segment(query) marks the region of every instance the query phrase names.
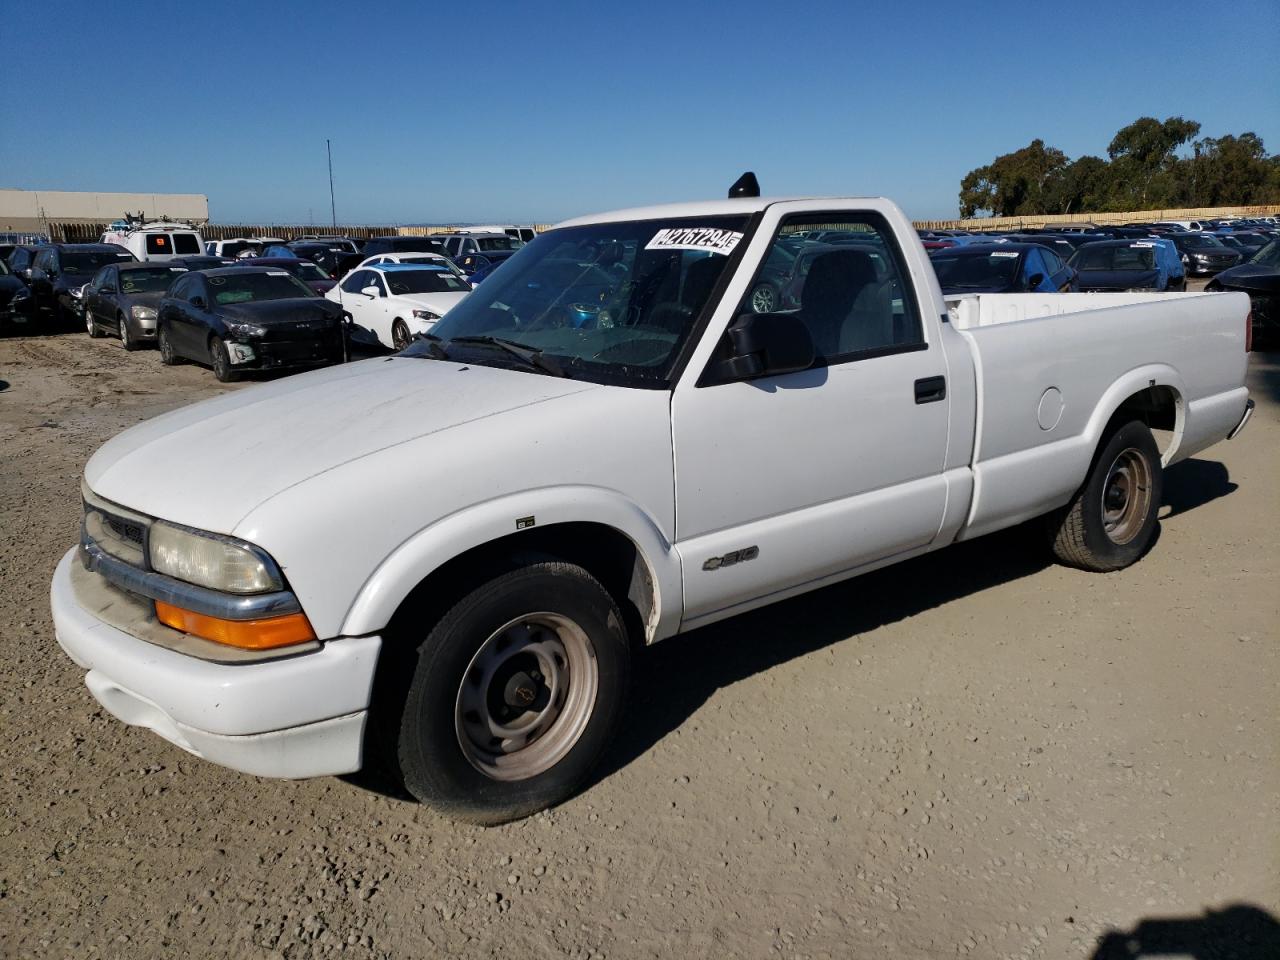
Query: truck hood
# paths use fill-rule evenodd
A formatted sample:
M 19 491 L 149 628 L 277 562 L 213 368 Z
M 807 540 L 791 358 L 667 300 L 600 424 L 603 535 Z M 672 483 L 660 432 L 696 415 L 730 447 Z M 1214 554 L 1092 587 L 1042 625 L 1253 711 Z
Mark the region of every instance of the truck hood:
M 319 474 L 372 453 L 465 424 L 544 402 L 583 402 L 581 395 L 601 389 L 598 385 L 511 370 L 424 359 L 376 358 L 285 378 L 184 407 L 132 427 L 101 446 L 85 467 L 86 482 L 96 494 L 138 512 L 229 535 L 239 521 L 270 497 Z M 351 500 L 334 509 L 351 509 L 363 493 L 351 490 Z

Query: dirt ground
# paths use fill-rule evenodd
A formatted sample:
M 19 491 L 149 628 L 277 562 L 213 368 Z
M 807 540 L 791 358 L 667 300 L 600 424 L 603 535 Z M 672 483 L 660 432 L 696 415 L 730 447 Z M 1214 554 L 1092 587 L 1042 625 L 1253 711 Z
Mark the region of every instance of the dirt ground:
M 641 957 L 1078 958 L 1132 956 L 1129 946 L 1201 957 L 1275 958 L 1280 907 L 1280 684 L 1276 530 L 1280 528 L 1280 355 L 1254 355 L 1250 382 L 1260 409 L 1245 434 L 1169 471 L 1158 544 L 1131 570 L 1101 577 L 1050 565 L 1024 530 L 995 535 L 658 645 L 639 658 L 631 720 L 593 786 L 559 809 L 496 830 L 457 825 L 358 780 L 267 781 L 223 770 L 103 714 L 53 639 L 46 590 L 56 561 L 77 535 L 79 474 L 93 448 L 128 424 L 227 389 L 200 367 L 162 368 L 156 356 L 78 334 L 0 340 L 0 955 L 7 957 Z

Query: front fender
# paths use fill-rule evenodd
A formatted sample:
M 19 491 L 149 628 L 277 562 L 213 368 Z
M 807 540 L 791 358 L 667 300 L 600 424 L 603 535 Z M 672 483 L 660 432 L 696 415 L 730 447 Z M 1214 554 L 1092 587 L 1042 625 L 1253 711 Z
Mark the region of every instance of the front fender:
M 675 634 L 682 613 L 682 578 L 679 558 L 653 518 L 635 503 L 614 490 L 587 485 L 538 489 L 505 496 L 466 508 L 438 520 L 407 539 L 377 567 L 358 592 L 343 621 L 341 635 L 357 636 L 382 630 L 407 596 L 424 578 L 450 560 L 474 548 L 518 532 L 517 522 L 530 518 L 538 529 L 561 523 L 597 523 L 614 529 L 630 538 L 648 569 L 654 592 L 649 641 Z

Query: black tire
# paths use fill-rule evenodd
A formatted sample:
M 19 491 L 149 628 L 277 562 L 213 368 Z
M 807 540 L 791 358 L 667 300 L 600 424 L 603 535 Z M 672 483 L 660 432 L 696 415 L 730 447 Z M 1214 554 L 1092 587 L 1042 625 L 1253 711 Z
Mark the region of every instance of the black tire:
M 404 349 L 411 343 L 411 336 L 408 328 L 404 321 L 398 318 L 393 322 L 392 331 L 393 350 L 399 351 Z
M 1162 469 L 1159 451 L 1149 428 L 1141 421 L 1131 421 L 1118 426 L 1105 439 L 1095 457 L 1085 482 L 1065 511 L 1055 514 L 1051 521 L 1052 548 L 1059 561 L 1066 565 L 1093 572 L 1109 572 L 1125 568 L 1140 559 L 1150 545 L 1155 534 L 1162 492 Z
M 235 370 L 230 361 L 229 353 L 225 343 L 221 338 L 215 335 L 209 340 L 209 352 L 212 369 L 218 381 L 225 383 L 236 382 L 239 378 L 239 371 Z
M 86 307 L 85 316 L 86 328 L 90 338 L 98 339 L 103 337 L 104 333 L 102 332 L 94 321 L 92 312 Z
M 157 344 L 161 362 L 165 365 L 172 366 L 180 364 L 181 360 L 174 350 L 168 331 L 163 325 L 159 325 L 157 333 Z
M 438 621 L 417 649 L 417 662 L 400 717 L 397 747 L 398 770 L 407 789 L 418 799 L 451 817 L 481 824 L 497 824 L 529 815 L 568 799 L 585 782 L 615 731 L 624 708 L 629 676 L 629 648 L 622 616 L 611 595 L 583 568 L 558 561 L 543 561 L 497 576 L 468 594 Z M 504 669 L 520 660 L 510 652 L 499 667 L 485 667 L 481 655 L 489 649 L 503 650 L 508 628 L 518 637 L 559 637 L 525 627 L 524 619 L 562 617 L 586 638 L 590 657 L 564 661 L 562 706 L 543 732 L 530 738 L 520 750 L 494 755 L 523 766 L 501 778 L 480 768 L 471 719 L 489 736 L 492 731 L 467 711 L 468 696 L 496 706 L 489 710 L 526 710 L 519 718 L 547 711 L 547 700 L 542 707 L 519 708 L 496 690 L 511 690 L 512 676 L 503 683 Z M 574 674 L 572 663 L 587 665 Z M 533 695 L 516 687 L 517 695 Z M 521 649 L 518 641 L 506 649 Z M 490 676 L 482 684 L 477 675 Z
M 128 324 L 126 317 L 122 315 L 118 315 L 119 335 L 123 349 L 130 352 L 137 351 L 141 345 L 137 339 L 130 334 Z

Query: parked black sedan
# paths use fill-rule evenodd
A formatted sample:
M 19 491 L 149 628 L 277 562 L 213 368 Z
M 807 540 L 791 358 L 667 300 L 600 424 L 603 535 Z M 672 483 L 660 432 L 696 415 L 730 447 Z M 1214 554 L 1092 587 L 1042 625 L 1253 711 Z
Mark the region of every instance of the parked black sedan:
M 1230 248 L 1217 238 L 1204 233 L 1172 233 L 1168 238 L 1175 244 L 1187 275 L 1213 274 L 1234 266 L 1240 261 L 1241 257 L 1237 251 Z
M 160 304 L 158 319 L 158 341 L 162 363 L 173 365 L 185 358 L 210 365 L 221 382 L 237 380 L 243 371 L 304 367 L 342 362 L 346 355 L 346 338 L 340 305 L 321 297 L 284 269 L 236 266 L 184 274 L 170 288 Z
M 1280 345 L 1280 240 L 1275 240 L 1264 247 L 1247 262 L 1221 272 L 1206 285 L 1206 291 L 1236 291 L 1248 293 L 1251 301 L 1254 346 L 1263 349 L 1273 349 Z
M 79 319 L 82 313 L 78 295 L 80 290 L 104 265 L 133 261 L 137 260 L 126 248 L 113 244 L 53 244 L 41 246 L 32 266 L 28 282 L 36 310 L 52 314 L 55 321 L 65 318 Z
M 119 337 L 125 350 L 133 351 L 156 338 L 157 315 L 160 302 L 173 282 L 187 272 L 187 268 L 172 265 L 172 261 L 110 264 L 99 270 L 84 288 L 82 299 L 87 332 L 94 339 L 109 334 Z
M 31 303 L 29 291 L 24 281 L 12 273 L 6 263 L 0 259 L 0 330 L 11 326 L 27 324 L 31 318 Z

